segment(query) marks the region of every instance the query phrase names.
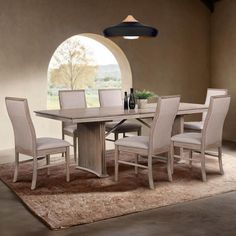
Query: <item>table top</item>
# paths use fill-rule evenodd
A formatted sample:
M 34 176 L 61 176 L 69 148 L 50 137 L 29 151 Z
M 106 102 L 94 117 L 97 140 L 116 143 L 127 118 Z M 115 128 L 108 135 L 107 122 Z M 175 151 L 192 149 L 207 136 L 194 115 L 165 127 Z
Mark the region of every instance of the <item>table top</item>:
M 141 109 L 128 110 L 124 110 L 123 107 L 119 107 L 97 108 L 91 108 L 69 109 L 47 110 L 35 111 L 36 115 L 41 117 L 68 122 L 75 123 L 99 122 L 105 121 L 109 121 L 127 119 L 146 118 L 150 118 L 154 116 L 156 108 L 156 104 L 150 103 L 152 104 L 148 104 L 147 108 Z M 184 103 L 180 103 L 179 111 L 178 111 L 177 115 L 184 115 L 197 113 L 201 113 L 207 111 L 208 107 L 206 105 L 202 104 Z

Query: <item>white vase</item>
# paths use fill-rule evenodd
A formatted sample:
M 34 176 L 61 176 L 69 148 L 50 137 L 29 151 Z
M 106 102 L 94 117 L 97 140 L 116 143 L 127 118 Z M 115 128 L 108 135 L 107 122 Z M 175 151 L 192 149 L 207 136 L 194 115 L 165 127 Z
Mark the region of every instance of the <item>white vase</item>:
M 137 100 L 138 106 L 138 108 L 141 109 L 146 108 L 147 102 L 149 100 L 145 99 L 139 99 Z

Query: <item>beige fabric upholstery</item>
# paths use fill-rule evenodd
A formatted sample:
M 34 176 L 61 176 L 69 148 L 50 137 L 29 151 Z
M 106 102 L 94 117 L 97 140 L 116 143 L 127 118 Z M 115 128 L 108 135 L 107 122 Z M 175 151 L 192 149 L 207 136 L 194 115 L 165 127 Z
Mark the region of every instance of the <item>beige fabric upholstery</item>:
M 70 143 L 64 140 L 54 138 L 50 138 L 46 137 L 47 138 L 42 137 L 44 138 L 37 138 L 36 141 L 37 150 L 42 150 L 58 148 L 64 147 L 68 146 L 69 148 L 70 144 Z
M 60 93 L 59 94 L 60 108 L 63 109 L 73 109 L 86 108 L 87 106 L 86 101 L 85 90 L 62 90 L 58 92 Z M 73 124 L 66 122 L 62 122 L 62 139 L 65 139 L 65 135 L 67 135 L 73 137 L 74 157 L 75 163 L 77 160 L 77 143 L 78 137 L 77 126 Z
M 15 146 L 18 151 L 20 151 L 25 154 L 34 155 L 36 143 L 36 136 L 35 131 L 30 115 L 28 107 L 28 104 L 26 99 L 11 98 L 6 98 L 6 104 L 8 113 L 13 126 L 15 141 Z
M 100 105 L 102 107 L 110 107 L 119 106 L 123 106 L 122 93 L 123 92 L 119 89 L 100 89 L 99 91 L 98 89 Z
M 174 97 L 169 97 L 162 99 L 158 102 L 156 113 L 152 124 L 150 136 L 150 144 L 151 152 L 154 154 L 160 150 L 166 147 L 170 147 L 171 141 L 171 135 L 173 123 L 178 110 L 179 109 L 180 97 L 176 97 L 172 96 Z
M 220 171 L 221 174 L 223 174 L 222 155 L 222 135 L 224 122 L 229 108 L 230 100 L 230 96 L 224 95 L 220 96 L 212 96 L 210 99 L 210 103 L 208 111 L 205 120 L 202 132 L 200 133 L 185 133 L 176 135 L 171 138 L 172 142 L 172 155 L 173 153 L 173 148 L 176 147 L 185 148 L 190 150 L 190 167 L 192 162 L 192 150 L 196 150 L 201 152 L 200 159 L 201 157 L 201 164 L 202 180 L 206 182 L 205 159 L 205 150 L 208 148 L 218 148 L 218 156 Z M 173 161 L 173 154 L 172 156 L 172 163 Z
M 208 146 L 214 144 L 221 144 L 222 140 L 222 135 L 224 122 L 227 114 L 228 112 L 230 101 L 230 97 L 228 96 L 222 96 L 217 97 L 212 97 L 209 111 L 207 114 L 205 123 L 204 125 L 203 134 L 205 145 L 206 146 Z
M 195 144 L 199 145 L 201 144 L 202 134 L 200 133 L 181 133 L 183 134 L 179 134 L 172 137 L 171 140 L 175 142 L 187 143 L 191 144 Z
M 224 122 L 229 108 L 230 101 L 230 97 L 226 95 L 224 96 L 215 96 L 211 97 L 210 103 L 205 122 L 204 124 L 202 133 L 185 133 L 176 135 L 171 138 L 172 142 L 176 142 L 188 144 L 197 144 L 202 147 L 207 148 L 207 147 L 215 144 L 217 146 L 221 145 L 222 139 L 222 135 Z
M 199 131 L 203 129 L 204 122 L 206 118 L 207 112 L 204 112 L 202 115 L 202 119 L 201 121 L 191 122 L 184 122 L 184 128 L 186 129 L 195 130 Z M 205 104 L 207 106 L 209 106 L 210 102 L 210 98 L 213 96 L 227 95 L 228 93 L 227 89 L 218 89 L 208 88 L 206 97 Z
M 82 108 L 86 108 L 87 104 L 86 105 L 85 90 L 62 90 L 58 92 L 60 93 L 59 94 L 60 108 L 63 109 L 71 109 Z M 67 135 L 73 136 L 74 134 L 74 130 L 71 125 L 71 123 L 65 122 L 63 122 L 63 130 L 64 128 L 67 132 Z M 69 132 L 71 133 L 68 133 Z
M 84 108 L 86 107 L 86 103 L 85 92 L 84 90 L 63 90 L 59 91 L 59 97 L 60 105 L 61 109 L 67 109 L 80 108 Z
M 228 94 L 228 90 L 226 89 L 216 89 L 208 88 L 205 102 L 205 105 L 209 106 L 210 104 L 210 100 L 212 96 L 217 96 L 226 95 Z M 207 112 L 204 112 L 202 116 L 202 118 L 203 124 L 206 118 Z
M 141 126 L 138 124 L 126 121 L 127 122 L 123 123 L 116 128 L 116 132 L 120 133 L 131 132 L 139 130 Z M 118 125 L 118 122 L 109 122 L 105 124 L 106 131 L 110 131 L 117 123 Z
M 115 143 L 115 180 L 118 181 L 118 170 L 119 164 L 124 164 L 128 165 L 135 166 L 135 173 L 137 173 L 139 168 L 148 168 L 149 184 L 150 188 L 154 190 L 154 186 L 152 172 L 152 157 L 158 154 L 168 152 L 167 163 L 167 167 L 168 177 L 169 181 L 172 181 L 171 164 L 170 152 L 172 127 L 179 107 L 180 100 L 180 96 L 171 96 L 169 97 L 159 97 L 158 100 L 156 111 L 151 127 L 150 136 L 145 136 L 129 137 L 117 140 Z M 119 155 L 120 151 L 134 153 L 136 157 L 135 163 L 120 160 Z M 138 164 L 138 155 L 148 156 L 148 166 L 144 165 Z
M 102 89 L 98 90 L 100 105 L 102 107 L 119 107 L 123 106 L 122 91 L 119 89 Z M 139 124 L 137 124 L 130 122 L 125 122 L 118 126 L 113 132 L 116 136 L 115 135 L 115 140 L 118 138 L 118 134 L 121 133 L 125 134 L 127 132 L 137 132 L 139 136 L 141 133 L 141 127 L 143 127 Z M 107 132 L 108 131 L 109 132 L 113 127 L 119 123 L 120 122 L 107 122 L 105 126 Z
M 54 138 L 36 138 L 34 127 L 31 118 L 28 106 L 27 100 L 19 98 L 11 98 L 7 97 L 5 100 L 8 113 L 13 127 L 15 139 L 15 168 L 13 181 L 16 182 L 18 177 L 19 155 L 20 153 L 34 157 L 33 158 L 33 173 L 31 189 L 36 189 L 37 171 L 38 169 L 47 168 L 50 166 L 50 154 L 65 153 L 66 159 L 66 179 L 68 182 L 70 178 L 69 173 L 69 149 L 70 143 L 66 142 L 66 141 Z M 47 166 L 42 166 L 38 167 L 38 157 L 46 157 Z M 49 174 L 49 168 L 47 173 Z
M 116 145 L 119 145 L 128 147 L 137 148 L 148 149 L 149 147 L 149 137 L 147 136 L 131 136 L 133 137 L 128 137 L 120 139 L 115 142 Z

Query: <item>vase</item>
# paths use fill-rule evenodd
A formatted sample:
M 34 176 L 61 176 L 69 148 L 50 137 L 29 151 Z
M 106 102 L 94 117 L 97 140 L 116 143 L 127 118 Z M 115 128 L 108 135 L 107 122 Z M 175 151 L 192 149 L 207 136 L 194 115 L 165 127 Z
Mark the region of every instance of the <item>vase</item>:
M 147 104 L 147 101 L 149 100 L 145 99 L 137 99 L 138 108 L 141 109 L 146 108 Z

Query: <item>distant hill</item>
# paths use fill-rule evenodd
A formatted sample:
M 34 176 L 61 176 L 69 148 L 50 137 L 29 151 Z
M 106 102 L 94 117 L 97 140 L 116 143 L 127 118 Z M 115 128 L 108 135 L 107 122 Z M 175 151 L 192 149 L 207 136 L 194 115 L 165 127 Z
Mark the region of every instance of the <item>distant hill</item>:
M 119 66 L 115 64 L 109 64 L 107 65 L 100 65 L 97 70 L 96 80 L 105 79 L 103 78 L 109 77 L 115 79 L 120 80 L 121 77 L 120 70 Z

